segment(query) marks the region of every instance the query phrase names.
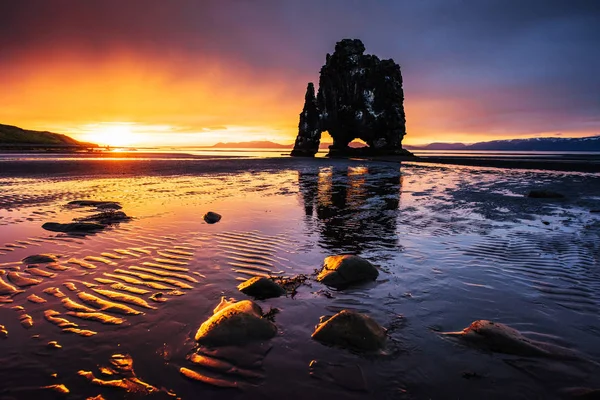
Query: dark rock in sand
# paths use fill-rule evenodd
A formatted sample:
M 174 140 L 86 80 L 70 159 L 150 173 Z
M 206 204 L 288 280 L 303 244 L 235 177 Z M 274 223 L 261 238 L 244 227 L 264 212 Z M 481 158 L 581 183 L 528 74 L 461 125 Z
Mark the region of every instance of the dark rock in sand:
M 203 218 L 205 222 L 206 222 L 209 224 L 213 224 L 220 221 L 222 217 L 220 214 L 213 212 L 210 211 L 206 213 Z
M 368 316 L 363 314 L 348 310 L 344 310 L 317 325 L 312 338 L 324 344 L 339 347 L 348 348 L 359 351 L 375 351 L 383 349 L 386 343 L 386 329 L 382 327 L 375 321 Z
M 196 333 L 195 340 L 204 345 L 213 346 L 242 345 L 250 342 L 267 340 L 275 336 L 277 332 L 277 328 L 274 323 L 263 317 L 262 309 L 258 305 L 251 301 L 247 300 L 236 302 L 223 299 L 219 305 L 214 309 L 214 315 L 202 324 Z
M 589 211 L 591 212 L 589 213 L 600 213 L 600 209 L 593 209 Z
M 40 264 L 57 262 L 59 257 L 59 256 L 52 254 L 40 254 L 36 255 L 33 255 L 26 257 L 20 261 L 26 264 Z
M 532 190 L 528 193 L 527 197 L 532 198 L 556 199 L 566 198 L 563 194 L 556 192 L 545 190 Z
M 63 223 L 59 223 L 49 222 L 42 225 L 43 229 L 54 232 L 71 233 L 90 233 L 99 231 L 105 228 L 106 226 L 101 224 L 95 223 L 83 222 Z
M 358 256 L 352 255 L 337 255 L 325 257 L 323 268 L 317 276 L 317 280 L 325 285 L 337 288 L 342 288 L 351 285 L 375 280 L 379 274 L 378 270 L 368 261 Z
M 238 286 L 238 290 L 247 295 L 254 297 L 258 299 L 265 299 L 269 298 L 278 297 L 285 294 L 286 292 L 282 287 L 277 284 L 272 280 L 265 277 L 258 277 L 258 276 L 249 279 L 239 285 Z
M 115 210 L 123 208 L 118 202 L 110 201 L 106 201 L 84 200 L 75 200 L 66 204 L 70 206 L 81 207 L 95 207 L 101 209 L 113 209 Z
M 405 116 L 403 104 L 404 98 L 402 77 L 399 65 L 392 60 L 381 60 L 373 55 L 364 54 L 365 48 L 360 40 L 344 39 L 336 44 L 334 54 L 327 54 L 325 65 L 321 68 L 318 93 L 315 100 L 313 85 L 309 83 L 306 94 L 304 109 L 300 115 L 299 132 L 292 154 L 294 156 L 312 156 L 317 152 L 322 131 L 328 131 L 333 139 L 333 144 L 330 148 L 330 155 L 342 155 L 351 151 L 348 146 L 351 141 L 358 138 L 367 143 L 370 155 L 412 155 L 407 151 L 402 149 L 401 142 L 406 133 Z
M 527 338 L 518 331 L 506 325 L 486 320 L 478 320 L 473 322 L 470 326 L 458 332 L 446 332 L 441 334 L 443 335 L 458 338 L 466 343 L 495 352 L 531 357 L 575 358 L 579 358 L 576 352 L 553 344 L 537 341 Z
M 77 218 L 76 221 L 83 222 L 93 222 L 104 225 L 109 225 L 128 221 L 132 219 L 131 217 L 127 216 L 124 212 L 120 211 L 105 211 L 100 213 L 92 215 L 87 217 Z

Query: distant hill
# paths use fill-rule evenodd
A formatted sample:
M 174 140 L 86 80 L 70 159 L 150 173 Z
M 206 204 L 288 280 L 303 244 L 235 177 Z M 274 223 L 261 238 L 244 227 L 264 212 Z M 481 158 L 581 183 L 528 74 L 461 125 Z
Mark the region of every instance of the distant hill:
M 403 147 L 409 150 L 432 150 L 475 151 L 479 150 L 496 151 L 600 151 L 600 135 L 591 137 L 577 138 L 560 138 L 554 137 L 522 139 L 500 140 L 472 143 L 474 144 L 436 142 L 423 146 L 404 145 Z M 293 144 L 281 144 L 269 141 L 251 141 L 247 142 L 236 142 L 218 143 L 210 147 L 217 148 L 258 148 L 281 149 L 289 149 L 293 148 Z M 332 143 L 328 142 L 321 142 L 319 146 L 320 150 L 327 150 Z M 358 142 L 353 142 L 348 146 L 353 147 L 361 147 L 366 146 L 362 143 Z
M 579 138 L 560 138 L 554 137 L 522 139 L 500 140 L 472 143 L 474 144 L 452 143 L 432 143 L 428 145 L 417 147 L 411 145 L 412 149 L 423 150 L 480 150 L 503 151 L 600 151 L 600 136 L 595 136 Z
M 33 147 L 37 146 L 46 147 L 98 147 L 98 145 L 89 143 L 80 142 L 66 135 L 44 131 L 39 131 L 27 130 L 14 126 L 0 124 L 0 146 L 5 147 Z

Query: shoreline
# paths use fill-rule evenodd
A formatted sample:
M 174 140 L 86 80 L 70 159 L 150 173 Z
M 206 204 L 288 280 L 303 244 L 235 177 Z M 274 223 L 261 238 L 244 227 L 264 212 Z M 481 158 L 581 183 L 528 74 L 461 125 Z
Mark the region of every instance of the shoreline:
M 56 173 L 63 174 L 80 170 L 81 166 L 73 168 L 73 164 L 84 160 L 89 168 L 88 173 L 99 168 L 95 164 L 118 163 L 111 166 L 110 170 L 118 170 L 122 173 L 126 171 L 130 173 L 158 172 L 165 169 L 170 170 L 168 166 L 169 162 L 198 161 L 223 161 L 230 160 L 251 165 L 264 159 L 275 168 L 277 164 L 283 167 L 299 164 L 309 159 L 316 160 L 330 159 L 349 160 L 367 162 L 376 162 L 416 164 L 434 164 L 492 168 L 538 170 L 589 173 L 600 173 L 600 155 L 592 154 L 578 154 L 536 155 L 526 154 L 507 157 L 503 155 L 433 155 L 409 157 L 405 156 L 376 156 L 368 157 L 346 156 L 324 157 L 292 157 L 288 155 L 247 157 L 242 154 L 201 155 L 182 152 L 87 152 L 83 153 L 27 152 L 0 152 L 0 176 L 23 173 L 27 175 L 39 173 Z M 132 167 L 139 161 L 151 163 L 152 167 L 147 166 L 141 171 Z M 62 155 L 65 159 L 52 159 Z M 24 156 L 23 160 L 18 159 L 19 154 Z
M 477 167 L 486 167 L 506 169 L 528 169 L 558 171 L 571 172 L 600 173 L 600 157 L 557 157 L 535 158 L 524 156 L 521 158 L 494 158 L 482 156 L 417 156 L 413 157 L 397 156 L 380 156 L 378 157 L 346 157 L 349 159 L 358 159 L 382 162 L 413 163 L 434 164 L 455 165 Z

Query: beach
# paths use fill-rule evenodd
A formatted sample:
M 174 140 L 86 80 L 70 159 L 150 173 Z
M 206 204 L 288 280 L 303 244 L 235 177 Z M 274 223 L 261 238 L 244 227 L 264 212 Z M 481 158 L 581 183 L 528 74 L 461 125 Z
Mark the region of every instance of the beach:
M 570 387 L 600 388 L 600 321 L 597 316 L 600 299 L 600 178 L 599 174 L 473 165 L 468 166 L 377 160 L 258 158 L 210 155 L 130 153 L 126 155 L 1 155 L 0 167 L 0 278 L 9 283 L 8 273 L 17 272 L 40 282 L 17 288 L 24 292 L 0 296 L 0 321 L 8 335 L 0 340 L 0 398 L 53 398 L 58 395 L 51 385 L 64 384 L 76 399 L 103 395 L 106 399 L 124 397 L 124 388 L 102 386 L 89 379 L 89 371 L 102 380 L 112 379 L 100 370 L 116 354 L 131 356 L 136 377 L 158 390 L 149 394 L 158 398 L 347 398 L 410 399 L 433 398 L 564 398 Z M 292 295 L 257 301 L 264 311 L 279 309 L 274 318 L 277 335 L 257 348 L 210 354 L 212 363 L 196 364 L 190 357 L 197 347 L 193 336 L 222 298 L 251 299 L 237 290 L 237 284 L 253 276 L 309 277 Z M 445 331 L 460 331 L 479 318 L 501 322 L 521 331 L 526 337 L 568 349 L 578 357 L 556 360 L 483 351 L 439 335 Z M 334 314 L 346 308 L 366 314 L 388 329 L 387 347 L 378 354 L 363 354 L 322 344 L 310 338 L 321 316 Z M 378 267 L 379 277 L 373 282 L 337 291 L 313 279 L 326 256 L 344 253 L 358 254 Z M 44 222 L 70 222 L 96 212 L 90 208 L 66 206 L 75 199 L 118 202 L 130 220 L 117 223 L 93 235 L 72 235 L 42 230 Z M 68 313 L 64 298 L 80 301 L 83 292 L 133 308 L 138 314 L 105 313 L 124 320 L 116 325 L 83 319 Z M 47 252 L 59 256 L 56 270 L 43 265 L 38 268 L 52 275 L 27 274 L 23 258 Z M 47 317 L 49 309 L 93 335 L 87 336 L 63 330 Z M 112 290 L 116 281 L 139 289 L 139 293 L 127 292 L 129 302 L 101 295 Z M 535 188 L 563 193 L 561 199 L 539 199 L 526 197 Z M 219 223 L 207 224 L 201 217 L 210 210 L 223 215 Z M 237 370 L 216 368 L 214 360 L 239 363 Z M 201 381 L 182 376 L 181 367 L 208 377 Z M 325 368 L 311 376 L 309 366 L 314 359 Z M 32 327 L 22 323 L 22 314 L 31 316 Z M 28 300 L 34 294 L 44 302 Z M 56 340 L 62 348 L 47 346 Z M 221 387 L 236 381 L 236 388 Z M 150 298 L 160 292 L 159 302 Z

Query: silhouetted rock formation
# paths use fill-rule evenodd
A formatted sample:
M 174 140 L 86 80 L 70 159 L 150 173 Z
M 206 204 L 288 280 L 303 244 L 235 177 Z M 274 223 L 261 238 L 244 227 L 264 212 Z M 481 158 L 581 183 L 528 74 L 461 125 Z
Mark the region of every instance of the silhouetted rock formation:
M 325 65 L 321 68 L 318 94 L 315 100 L 313 83 L 308 84 L 304 108 L 300 116 L 299 132 L 291 156 L 313 156 L 318 150 L 321 133 L 327 130 L 333 139 L 329 155 L 363 154 L 368 155 L 388 155 L 392 154 L 411 155 L 408 151 L 402 149 L 401 143 L 406 131 L 403 103 L 404 99 L 400 66 L 392 60 L 380 60 L 377 56 L 364 54 L 365 48 L 360 40 L 345 39 L 337 43 L 333 55 L 327 54 Z M 347 146 L 352 140 L 359 138 L 368 144 L 369 148 L 351 149 Z
M 320 116 L 313 83 L 312 83 L 308 83 L 307 90 L 305 97 L 305 102 L 302 113 L 300 114 L 299 131 L 291 156 L 313 156 L 318 152 L 321 133 L 320 120 Z

